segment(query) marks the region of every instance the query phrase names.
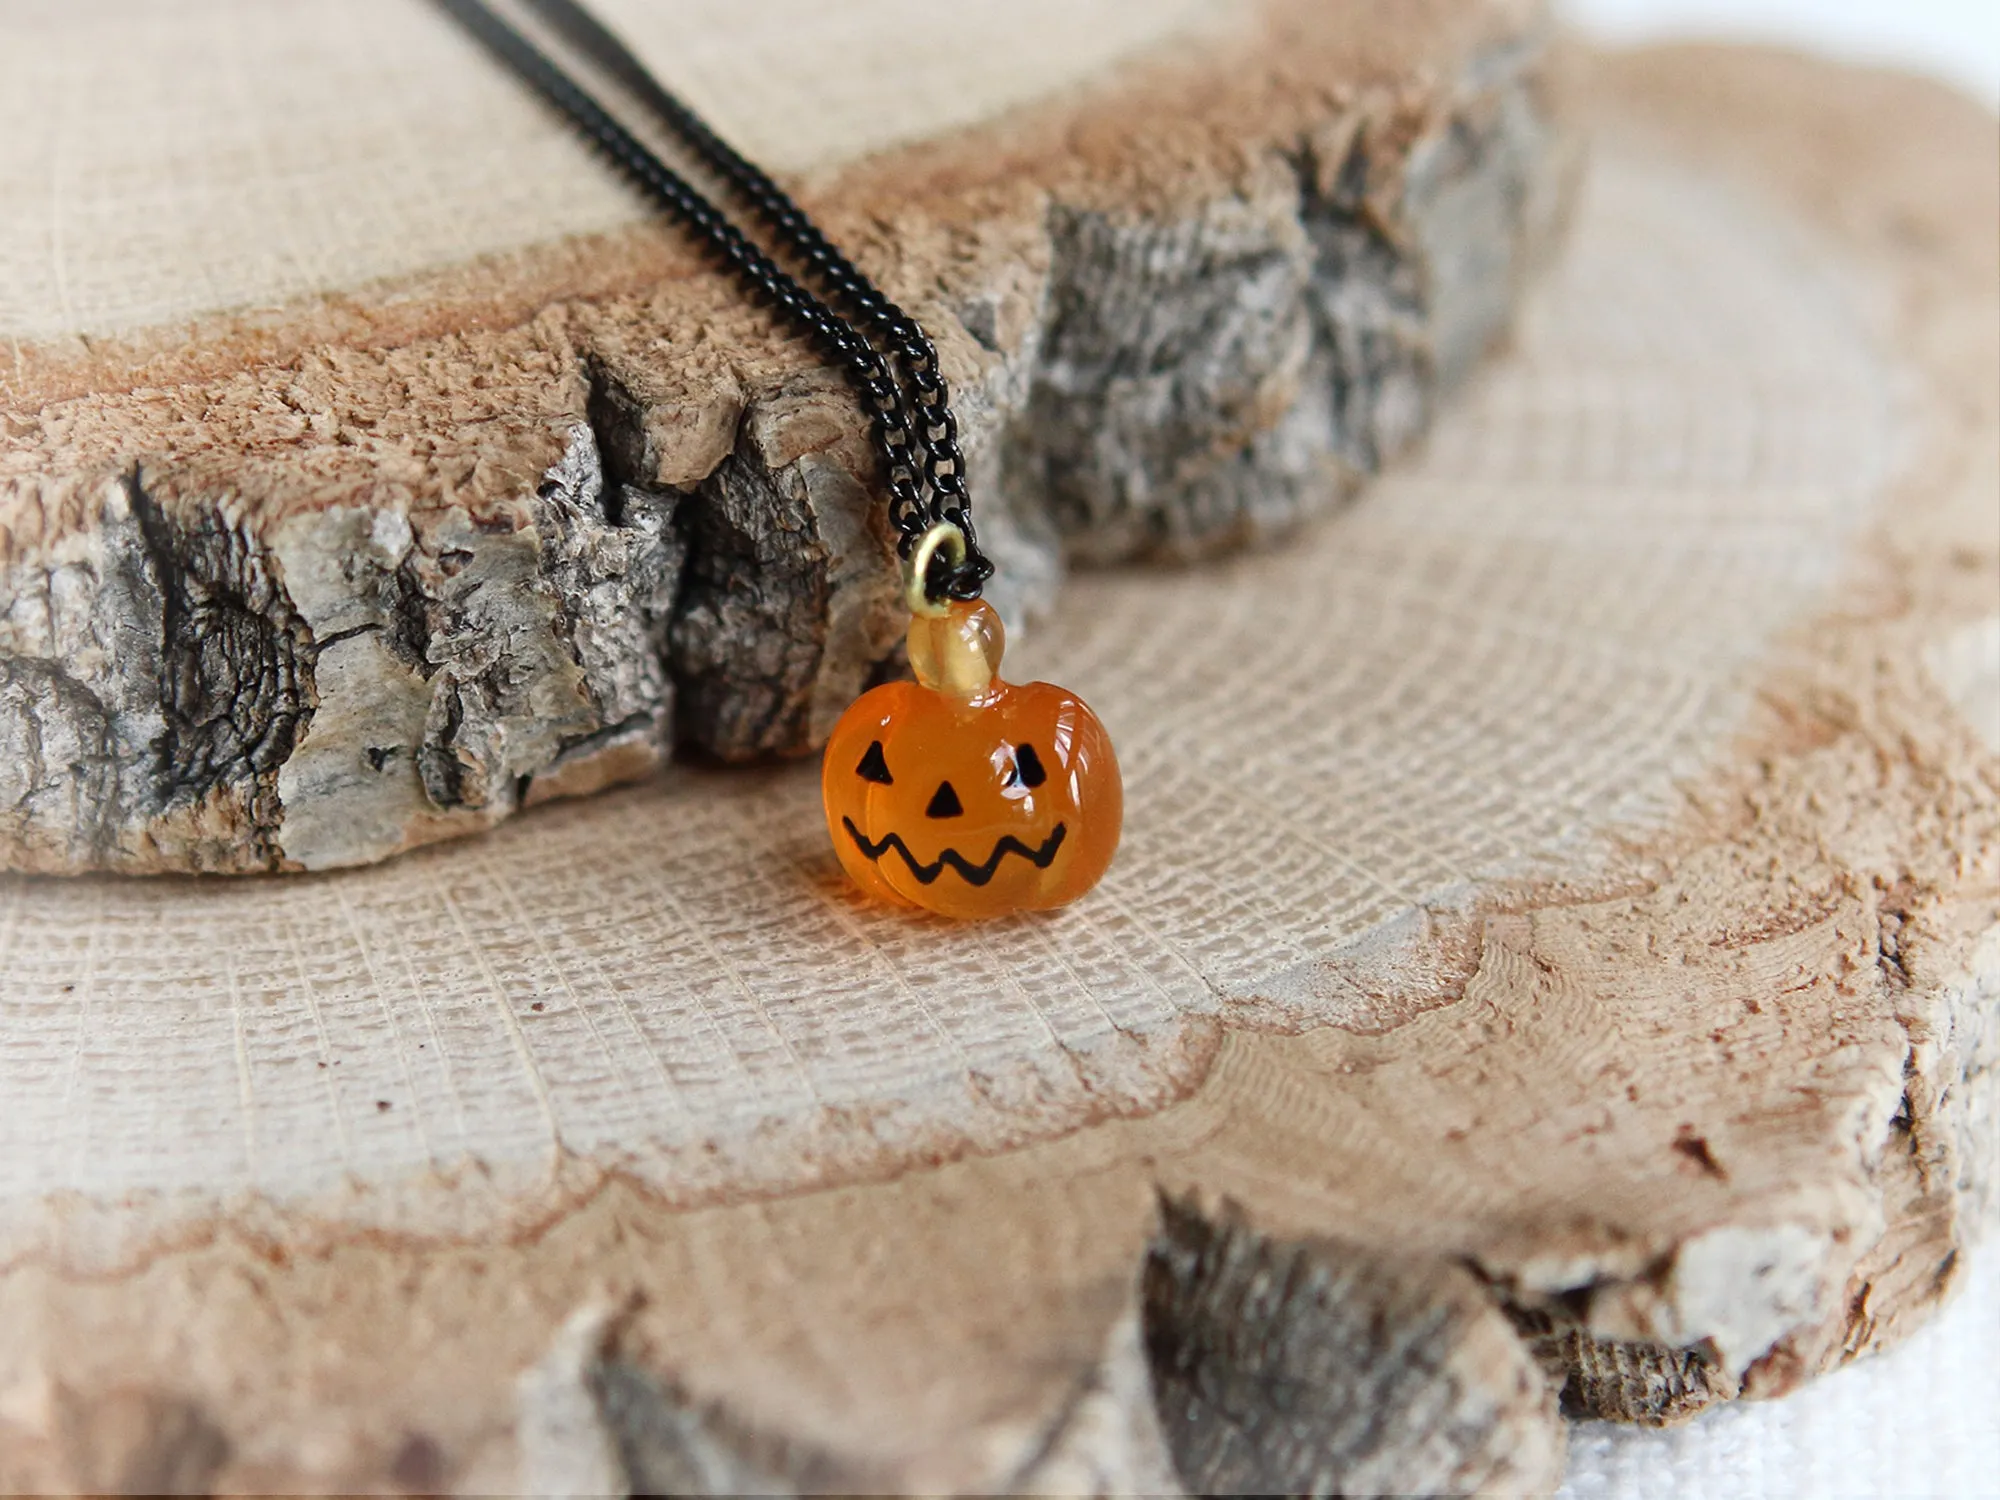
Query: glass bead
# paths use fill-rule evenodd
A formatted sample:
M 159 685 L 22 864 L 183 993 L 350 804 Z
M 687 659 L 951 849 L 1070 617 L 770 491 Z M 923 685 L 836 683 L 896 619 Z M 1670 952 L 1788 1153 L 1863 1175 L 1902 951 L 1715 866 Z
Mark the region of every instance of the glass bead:
M 978 918 L 1061 906 L 1086 893 L 1109 867 L 1122 825 L 1122 783 L 1108 734 L 1081 698 L 1051 683 L 1008 684 L 997 676 L 1005 634 L 989 605 L 957 602 L 942 616 L 912 618 L 908 650 L 918 681 L 883 684 L 855 701 L 838 722 L 826 748 L 821 783 L 829 828 L 840 862 L 857 884 L 874 896 L 958 918 Z

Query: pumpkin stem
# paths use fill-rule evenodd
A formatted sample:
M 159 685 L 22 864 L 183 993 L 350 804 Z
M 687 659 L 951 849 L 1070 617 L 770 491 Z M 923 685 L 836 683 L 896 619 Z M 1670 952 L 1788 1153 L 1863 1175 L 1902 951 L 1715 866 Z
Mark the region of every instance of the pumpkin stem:
M 993 685 L 1004 650 L 1004 629 L 998 616 L 984 601 L 953 601 L 945 611 L 936 615 L 913 615 L 907 637 L 909 658 L 918 680 L 925 686 L 959 699 L 976 699 L 986 694 Z

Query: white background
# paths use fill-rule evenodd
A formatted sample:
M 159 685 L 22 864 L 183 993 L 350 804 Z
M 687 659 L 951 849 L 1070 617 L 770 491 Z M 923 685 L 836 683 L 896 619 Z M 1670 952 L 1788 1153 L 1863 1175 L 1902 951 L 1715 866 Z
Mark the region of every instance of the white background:
M 2000 1496 L 2000 1237 L 1990 1233 L 1973 1259 L 1965 1287 L 1939 1320 L 1896 1350 L 1833 1374 L 1783 1401 L 1722 1407 L 1673 1432 L 1643 1432 L 1590 1423 L 1573 1428 L 1570 1469 L 1561 1500 L 1772 1500 L 1776 1497 Z M 2000 0 L 1566 0 L 1568 13 L 1586 29 L 1615 42 L 1710 36 L 1787 43 L 1843 58 L 1904 66 L 1942 75 L 1987 102 L 2000 104 Z
M 1916 68 L 1943 75 L 1990 102 L 2000 100 L 2000 0 L 1557 0 L 1570 16 L 1598 35 L 1622 42 L 1658 37 L 1721 37 L 1789 43 L 1838 56 Z

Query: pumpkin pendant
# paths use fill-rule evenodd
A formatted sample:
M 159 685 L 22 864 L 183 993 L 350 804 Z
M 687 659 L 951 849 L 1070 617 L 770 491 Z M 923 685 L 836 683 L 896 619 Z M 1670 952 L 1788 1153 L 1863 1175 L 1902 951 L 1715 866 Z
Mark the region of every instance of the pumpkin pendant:
M 957 918 L 977 918 L 1062 906 L 1087 892 L 1108 868 L 1120 837 L 1123 787 L 1109 737 L 1094 713 L 1071 692 L 1049 683 L 1009 685 L 996 676 L 1005 640 L 1001 624 L 989 605 L 956 601 L 940 614 L 913 616 L 907 643 L 917 681 L 879 685 L 859 698 L 838 721 L 824 753 L 823 795 L 829 830 L 841 863 L 853 880 L 869 894 Z

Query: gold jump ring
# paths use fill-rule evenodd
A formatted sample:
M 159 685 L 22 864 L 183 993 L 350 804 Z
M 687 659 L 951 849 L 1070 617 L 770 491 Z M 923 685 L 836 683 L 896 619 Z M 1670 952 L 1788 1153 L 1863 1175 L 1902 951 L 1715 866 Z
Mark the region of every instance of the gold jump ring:
M 929 527 L 918 540 L 905 569 L 905 598 L 911 615 L 937 617 L 947 614 L 950 600 L 931 600 L 925 587 L 931 561 L 941 547 L 945 550 L 954 569 L 964 564 L 968 553 L 967 539 L 961 528 L 950 521 L 940 521 Z

